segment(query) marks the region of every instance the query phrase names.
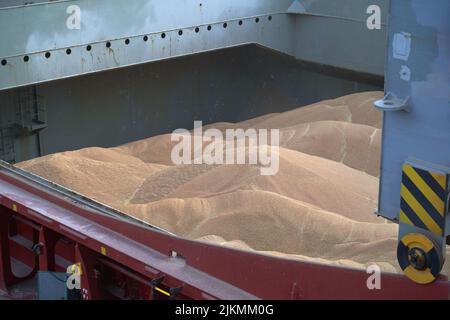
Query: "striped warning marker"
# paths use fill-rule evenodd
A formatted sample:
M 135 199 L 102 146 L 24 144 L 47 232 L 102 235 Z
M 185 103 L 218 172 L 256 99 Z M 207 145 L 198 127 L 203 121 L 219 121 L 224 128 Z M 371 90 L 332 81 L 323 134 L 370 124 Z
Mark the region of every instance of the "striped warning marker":
M 428 284 L 434 282 L 438 277 L 442 269 L 445 259 L 442 255 L 439 245 L 422 234 L 412 234 L 412 233 L 404 236 L 398 244 L 397 251 L 397 256 L 399 264 L 405 275 L 416 283 L 423 284 Z
M 401 192 L 401 207 L 399 218 L 400 222 L 427 230 L 438 236 L 443 236 L 445 227 L 445 213 L 448 175 L 427 171 L 405 164 L 403 168 Z

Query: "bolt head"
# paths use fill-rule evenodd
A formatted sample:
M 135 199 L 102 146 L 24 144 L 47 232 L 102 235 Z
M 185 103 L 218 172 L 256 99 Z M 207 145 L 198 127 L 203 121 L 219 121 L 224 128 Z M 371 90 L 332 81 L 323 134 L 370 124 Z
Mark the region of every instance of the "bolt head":
M 410 263 L 415 269 L 420 270 L 425 270 L 427 266 L 427 258 L 426 254 L 422 249 L 418 248 L 413 248 L 409 250 L 408 255 L 408 259 Z

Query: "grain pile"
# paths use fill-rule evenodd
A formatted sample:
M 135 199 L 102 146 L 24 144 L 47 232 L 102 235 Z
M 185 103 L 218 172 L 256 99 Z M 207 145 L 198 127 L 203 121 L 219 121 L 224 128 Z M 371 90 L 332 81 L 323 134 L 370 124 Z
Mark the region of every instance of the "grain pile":
M 378 184 L 382 115 L 372 107 L 373 101 L 381 97 L 382 92 L 367 92 L 321 102 L 280 114 L 272 114 L 235 124 L 219 123 L 208 126 L 223 130 L 227 128 L 280 128 L 280 170 L 275 176 L 262 176 L 256 165 L 190 165 L 174 166 L 170 157 L 173 145 L 170 134 L 153 137 L 110 149 L 92 148 L 52 155 L 17 164 L 22 168 L 186 238 L 247 250 L 256 250 L 262 253 L 323 263 L 362 267 L 377 262 L 384 270 L 394 272 L 399 271 L 396 260 L 397 226 L 373 215 L 377 207 Z

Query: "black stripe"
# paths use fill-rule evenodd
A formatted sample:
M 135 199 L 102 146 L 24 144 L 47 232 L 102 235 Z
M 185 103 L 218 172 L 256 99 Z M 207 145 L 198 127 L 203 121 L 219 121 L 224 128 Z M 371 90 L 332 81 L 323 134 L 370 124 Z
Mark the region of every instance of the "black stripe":
M 425 182 L 438 196 L 441 200 L 445 202 L 445 189 L 440 186 L 439 184 L 432 175 L 428 172 L 420 169 L 414 168 L 413 168 L 420 176 Z
M 437 252 L 437 248 L 436 247 L 432 247 L 434 248 L 429 252 L 427 253 L 427 257 L 429 261 L 430 272 L 435 278 L 438 277 L 441 270 L 442 265 L 441 261 Z
M 403 183 L 404 185 L 421 205 L 425 209 L 428 214 L 435 222 L 435 223 L 443 229 L 444 223 L 445 223 L 444 218 L 435 208 L 431 203 L 410 179 L 405 173 L 403 176 Z
M 403 271 L 410 265 L 410 263 L 408 259 L 408 255 L 409 249 L 402 241 L 399 241 L 398 244 L 397 251 L 397 255 L 398 261 L 400 266 Z
M 402 197 L 401 202 L 401 208 L 405 214 L 410 220 L 413 224 L 415 226 L 426 230 L 430 230 L 428 228 L 420 219 L 416 214 L 410 207 L 404 199 Z

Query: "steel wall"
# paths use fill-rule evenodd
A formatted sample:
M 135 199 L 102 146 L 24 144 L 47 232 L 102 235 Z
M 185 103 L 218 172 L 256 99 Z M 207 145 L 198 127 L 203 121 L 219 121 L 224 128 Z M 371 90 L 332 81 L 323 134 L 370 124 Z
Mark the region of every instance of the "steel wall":
M 449 80 L 450 60 L 450 2 L 446 0 L 435 0 L 432 5 L 428 1 L 412 0 L 391 2 L 391 16 L 389 38 L 389 46 L 387 55 L 386 92 L 390 92 L 394 97 L 401 100 L 410 98 L 409 111 L 385 112 L 385 119 L 383 136 L 381 186 L 379 210 L 382 215 L 395 220 L 399 214 L 400 208 L 400 195 L 402 168 L 403 163 L 409 158 L 414 158 L 441 166 L 450 167 L 450 84 Z M 400 41 L 395 44 L 396 35 L 404 35 L 397 39 L 409 39 L 410 44 L 406 46 Z
M 304 66 L 294 60 L 254 46 L 250 46 L 144 65 L 37 85 L 38 104 L 45 107 L 48 127 L 39 133 L 28 138 L 24 137 L 15 140 L 16 162 L 39 156 L 39 140 L 42 155 L 91 146 L 109 147 L 163 133 L 168 133 L 177 128 L 192 128 L 194 120 L 202 120 L 206 123 L 222 121 L 236 122 L 268 113 L 284 111 L 321 100 L 359 91 L 380 90 L 377 86 L 305 70 Z M 0 92 L 0 99 L 8 102 L 1 105 L 2 110 L 13 112 L 15 105 L 15 90 Z

